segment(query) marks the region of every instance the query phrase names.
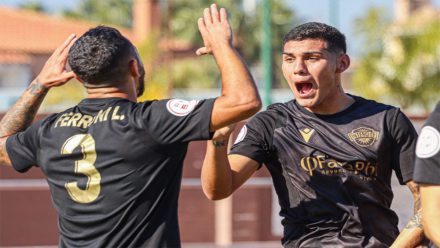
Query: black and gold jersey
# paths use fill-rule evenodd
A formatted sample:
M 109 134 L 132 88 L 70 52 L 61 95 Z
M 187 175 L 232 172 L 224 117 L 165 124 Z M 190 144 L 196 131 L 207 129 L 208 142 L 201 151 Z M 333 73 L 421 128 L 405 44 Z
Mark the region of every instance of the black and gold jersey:
M 399 109 L 355 96 L 355 102 L 345 110 L 333 115 L 318 115 L 310 112 L 297 104 L 295 100 L 282 104 L 271 105 L 267 110 L 258 114 L 243 127 L 230 153 L 244 155 L 266 166 L 271 174 L 281 209 L 282 223 L 284 227 L 283 243 L 284 247 L 388 247 L 399 233 L 397 226 L 398 222 L 397 216 L 390 208 L 393 195 L 391 188 L 391 178 L 393 169 L 402 184 L 412 178 L 414 155 L 417 133 L 410 122 Z
M 428 119 L 424 125 L 422 129 L 417 143 L 416 152 L 416 159 L 414 176 L 414 180 L 419 183 L 434 184 L 440 185 L 440 101 L 433 112 Z
M 177 212 L 183 162 L 189 141 L 209 139 L 213 135 L 209 132 L 210 120 L 214 99 L 198 101 L 186 101 L 175 99 L 136 103 L 120 98 L 108 98 L 104 99 L 85 99 L 76 106 L 61 113 L 52 115 L 45 119 L 34 124 L 25 131 L 7 139 L 7 150 L 15 169 L 22 172 L 37 164 L 47 177 L 54 205 L 59 215 L 60 247 L 180 247 Z

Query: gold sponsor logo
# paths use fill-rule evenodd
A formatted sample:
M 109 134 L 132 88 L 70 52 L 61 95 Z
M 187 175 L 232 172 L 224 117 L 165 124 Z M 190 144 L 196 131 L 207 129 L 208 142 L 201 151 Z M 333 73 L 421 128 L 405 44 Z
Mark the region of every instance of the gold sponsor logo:
M 362 127 L 360 127 L 353 130 L 349 133 L 348 134 L 349 139 L 353 142 L 360 146 L 364 147 L 368 147 L 374 144 L 377 139 L 378 141 L 379 133 L 379 132 L 374 130 L 370 128 Z
M 309 128 L 305 128 L 302 130 L 300 130 L 300 132 L 302 136 L 306 143 L 308 143 L 308 142 L 315 131 L 315 130 Z
M 359 175 L 362 179 L 369 180 L 376 178 L 377 174 L 377 164 L 366 161 L 340 162 L 334 159 L 329 159 L 322 155 L 316 156 L 310 156 L 304 157 L 300 160 L 300 164 L 301 168 L 305 171 L 311 176 L 316 172 L 327 175 L 341 174 L 345 174 L 348 172 L 354 173 L 355 175 Z

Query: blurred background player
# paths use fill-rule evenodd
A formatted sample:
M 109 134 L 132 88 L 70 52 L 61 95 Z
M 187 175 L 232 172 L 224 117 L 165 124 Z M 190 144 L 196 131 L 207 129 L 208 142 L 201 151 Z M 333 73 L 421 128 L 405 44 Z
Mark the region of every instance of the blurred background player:
M 345 93 L 341 84 L 341 74 L 350 66 L 350 59 L 346 52 L 345 36 L 335 28 L 321 23 L 312 22 L 295 27 L 284 38 L 282 65 L 283 74 L 296 100 L 269 106 L 268 110 L 259 113 L 242 128 L 234 145 L 227 157 L 227 142 L 231 129 L 227 128 L 217 131 L 212 142 L 208 142 L 207 152 L 202 171 L 202 184 L 206 195 L 211 199 L 221 199 L 229 196 L 254 174 L 264 163 L 271 174 L 280 205 L 284 232 L 282 243 L 284 247 L 390 247 L 399 234 L 397 216 L 390 208 L 393 197 L 391 186 L 391 175 L 394 170 L 401 184 L 407 184 L 418 203 L 418 187 L 412 180 L 414 155 L 417 133 L 407 117 L 397 108 Z M 395 243 L 393 247 L 413 247 L 419 244 L 423 238 L 423 232 L 421 228 L 419 206 L 417 206 L 415 215 Z
M 414 173 L 414 180 L 420 184 L 421 203 L 423 220 L 423 225 L 425 233 L 439 248 L 440 246 L 440 165 L 440 103 L 437 103 L 437 106 L 426 122 L 420 133 L 416 148 L 416 159 Z
M 57 49 L 41 72 L 21 98 L 7 114 L 0 124 L 1 136 L 0 161 L 5 164 L 12 165 L 17 171 L 24 172 L 37 164 L 46 176 L 59 218 L 60 238 L 59 247 L 180 247 L 177 212 L 178 199 L 184 159 L 189 141 L 210 139 L 213 131 L 251 116 L 260 109 L 261 103 L 253 80 L 246 66 L 232 45 L 232 34 L 225 9 L 218 10 L 215 4 L 204 11 L 198 23 L 205 47 L 198 50 L 197 54 L 213 54 L 222 76 L 222 94 L 219 98 L 196 101 L 186 101 L 173 99 L 136 103 L 136 97 L 142 94 L 144 70 L 135 47 L 114 28 L 102 26 L 91 29 L 76 41 L 73 36 Z M 64 83 L 75 75 L 85 85 L 88 95 L 79 104 L 60 113 L 54 114 L 22 131 L 29 125 L 48 89 Z M 66 59 L 75 74 L 65 71 Z

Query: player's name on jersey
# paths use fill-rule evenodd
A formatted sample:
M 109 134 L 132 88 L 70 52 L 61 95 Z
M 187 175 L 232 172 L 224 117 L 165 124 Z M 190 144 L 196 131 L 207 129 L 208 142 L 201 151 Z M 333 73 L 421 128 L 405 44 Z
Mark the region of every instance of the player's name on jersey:
M 55 128 L 60 127 L 75 127 L 86 128 L 93 124 L 110 120 L 119 120 L 117 121 L 124 120 L 125 116 L 119 114 L 119 106 L 114 107 L 110 107 L 104 110 L 100 110 L 95 116 L 84 114 L 76 112 L 71 112 L 62 114 L 56 121 L 54 125 Z

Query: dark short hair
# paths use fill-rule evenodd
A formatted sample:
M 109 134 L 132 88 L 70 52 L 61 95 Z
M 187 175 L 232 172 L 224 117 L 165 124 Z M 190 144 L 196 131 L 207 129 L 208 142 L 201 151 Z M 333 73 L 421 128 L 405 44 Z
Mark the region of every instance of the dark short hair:
M 89 30 L 80 37 L 72 46 L 69 51 L 68 60 L 69 65 L 74 73 L 83 81 L 87 87 L 92 87 L 109 86 L 104 84 L 104 82 L 117 81 L 124 78 L 129 69 L 126 65 L 133 54 L 134 45 L 115 28 L 104 26 L 98 26 Z
M 299 41 L 307 39 L 317 39 L 325 41 L 328 45 L 328 49 L 332 51 L 341 50 L 346 54 L 346 40 L 344 35 L 337 29 L 331 26 L 327 25 L 323 23 L 315 22 L 308 22 L 295 27 L 291 30 L 289 32 L 284 38 L 283 43 L 283 47 L 287 42 L 292 41 Z

